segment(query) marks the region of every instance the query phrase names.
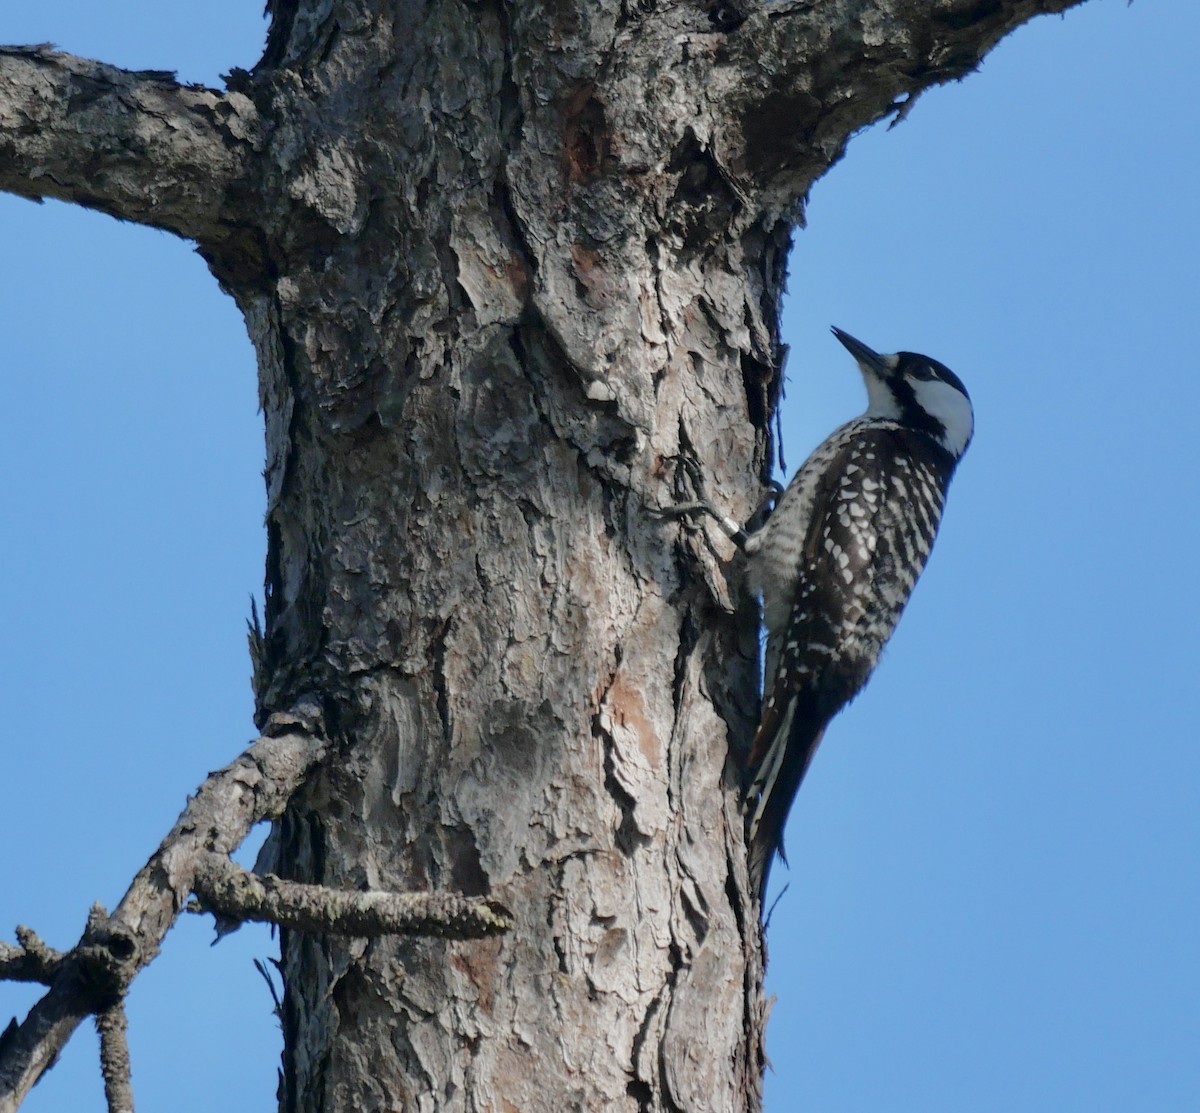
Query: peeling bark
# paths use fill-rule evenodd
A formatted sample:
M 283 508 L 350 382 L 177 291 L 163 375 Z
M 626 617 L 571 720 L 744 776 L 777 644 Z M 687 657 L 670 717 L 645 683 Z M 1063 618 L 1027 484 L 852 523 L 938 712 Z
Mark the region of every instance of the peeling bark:
M 482 940 L 355 939 L 282 931 L 285 1110 L 758 1109 L 765 1014 L 758 909 L 747 885 L 739 765 L 757 714 L 755 625 L 728 542 L 653 514 L 689 493 L 680 457 L 699 468 L 723 513 L 745 521 L 770 474 L 770 424 L 783 372 L 777 320 L 789 239 L 807 191 L 862 126 L 907 107 L 928 85 L 964 76 L 1007 30 L 1073 0 L 782 0 L 778 3 L 444 0 L 421 6 L 327 0 L 275 0 L 265 59 L 222 95 L 30 50 L 0 53 L 0 188 L 65 197 L 195 237 L 218 280 L 239 301 L 257 351 L 267 436 L 268 538 L 265 628 L 253 641 L 259 721 L 316 692 L 334 747 L 281 817 L 263 868 L 293 881 L 350 889 L 503 894 L 517 921 L 510 935 Z

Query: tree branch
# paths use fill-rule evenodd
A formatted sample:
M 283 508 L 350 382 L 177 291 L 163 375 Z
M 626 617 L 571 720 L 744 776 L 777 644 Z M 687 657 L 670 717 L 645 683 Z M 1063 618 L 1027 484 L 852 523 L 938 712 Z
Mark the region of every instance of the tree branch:
M 323 886 L 287 881 L 269 874 L 260 877 L 239 867 L 227 857 L 210 853 L 202 856 L 197 867 L 194 888 L 205 910 L 233 919 L 269 922 L 298 931 L 366 936 L 386 934 L 425 934 L 457 939 L 479 938 L 508 930 L 514 921 L 511 913 L 498 901 L 444 892 L 403 893 L 339 890 Z
M 157 954 L 160 943 L 183 907 L 193 885 L 196 866 L 206 852 L 228 855 L 240 844 L 255 822 L 279 816 L 291 795 L 325 753 L 328 745 L 319 735 L 320 717 L 315 708 L 303 708 L 293 715 L 275 715 L 267 725 L 267 736 L 258 739 L 233 763 L 208 777 L 156 852 L 138 874 L 112 917 L 94 908 L 79 946 L 61 959 L 50 988 L 19 1026 L 9 1028 L 0 1039 L 0 1113 L 14 1113 L 30 1088 L 51 1065 L 83 1019 L 115 1006 L 136 974 Z M 20 970 L 30 959 L 30 933 L 22 942 L 23 957 L 7 954 Z
M 119 1002 L 96 1016 L 96 1026 L 100 1036 L 100 1058 L 106 1098 L 109 1113 L 133 1113 L 134 1108 L 131 1078 L 131 1067 L 127 1036 L 127 1020 L 123 1002 Z
M 893 112 L 902 118 L 925 88 L 967 76 L 1002 37 L 1039 14 L 1062 12 L 1084 0 L 878 0 L 860 5 L 851 19 L 842 5 L 815 4 L 808 0 L 785 0 L 779 3 L 754 3 L 755 11 L 725 39 L 715 59 L 707 95 L 724 126 L 718 139 L 723 163 L 758 190 L 768 210 L 788 212 L 821 174 L 842 156 L 849 136 Z
M 16 947 L 0 942 L 0 980 L 36 982 L 46 985 L 52 984 L 66 956 L 61 952 L 49 947 L 33 930 L 19 924 L 15 932 L 18 943 Z
M 253 103 L 244 94 L 180 85 L 169 72 L 132 72 L 36 46 L 0 48 L 0 188 L 37 201 L 47 196 L 88 206 L 124 219 L 160 227 L 208 245 L 225 240 L 235 225 L 238 203 L 245 223 L 245 201 L 253 153 L 260 145 L 261 123 Z

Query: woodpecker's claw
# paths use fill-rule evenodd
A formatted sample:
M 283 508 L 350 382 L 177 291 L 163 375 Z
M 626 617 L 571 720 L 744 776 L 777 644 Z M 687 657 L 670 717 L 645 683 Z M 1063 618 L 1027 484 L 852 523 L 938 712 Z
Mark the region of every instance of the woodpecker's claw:
M 687 517 L 693 514 L 701 513 L 717 518 L 717 513 L 708 502 L 695 500 L 690 502 L 674 504 L 666 507 L 647 507 L 648 511 L 652 516 L 662 518 L 678 518 Z
M 677 465 L 675 472 L 675 485 L 677 493 L 695 495 L 691 499 L 661 508 L 649 508 L 653 515 L 661 517 L 683 517 L 700 512 L 714 514 L 708 498 L 703 473 L 698 464 L 688 456 L 682 454 L 665 458 Z M 687 476 L 687 484 L 681 482 L 680 470 Z M 690 490 L 685 489 L 690 485 Z
M 688 455 L 681 454 L 672 458 L 682 469 L 686 473 L 687 479 L 699 502 L 707 504 L 709 503 L 705 476 L 703 470 L 695 459 Z M 676 473 L 678 487 L 679 472 Z
M 685 517 L 695 514 L 703 514 L 713 518 L 727 535 L 741 548 L 747 539 L 747 535 L 740 525 L 716 510 L 707 497 L 704 476 L 697 463 L 689 457 L 683 455 L 674 457 L 687 474 L 693 489 L 699 497 L 688 502 L 678 503 L 669 507 L 649 508 L 652 514 L 659 517 Z

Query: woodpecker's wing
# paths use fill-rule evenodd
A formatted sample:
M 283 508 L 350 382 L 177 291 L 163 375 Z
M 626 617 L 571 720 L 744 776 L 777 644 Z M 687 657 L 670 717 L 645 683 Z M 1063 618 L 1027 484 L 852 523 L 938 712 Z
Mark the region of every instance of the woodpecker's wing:
M 763 883 L 772 853 L 782 850 L 782 832 L 788 811 L 830 719 L 862 689 L 891 633 L 932 548 L 953 460 L 925 436 L 891 422 L 860 426 L 821 460 L 821 472 L 812 489 L 811 506 L 800 554 L 800 570 L 786 623 L 768 656 L 774 672 L 765 677 L 763 716 L 749 755 L 753 778 L 749 788 L 751 863 Z
M 776 675 L 779 652 L 789 622 L 798 585 L 814 536 L 814 522 L 835 495 L 837 479 L 847 464 L 847 459 L 871 424 L 867 418 L 858 418 L 839 428 L 817 447 L 796 472 L 766 523 L 747 540 L 746 547 L 750 560 L 747 568 L 750 588 L 761 596 L 767 637 L 764 674 L 768 681 Z

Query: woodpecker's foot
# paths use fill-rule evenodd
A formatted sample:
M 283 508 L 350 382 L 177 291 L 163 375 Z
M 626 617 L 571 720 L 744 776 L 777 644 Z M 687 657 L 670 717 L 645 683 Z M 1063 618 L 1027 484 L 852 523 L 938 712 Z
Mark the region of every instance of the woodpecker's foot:
M 683 503 L 679 503 L 664 507 L 649 507 L 648 510 L 651 515 L 663 518 L 678 518 L 687 517 L 697 514 L 705 514 L 713 517 L 717 516 L 716 512 L 708 502 L 698 500 Z
M 705 474 L 694 458 L 689 455 L 681 454 L 670 458 L 676 463 L 677 469 L 675 473 L 676 487 L 678 492 L 688 487 L 695 494 L 697 503 L 711 505 L 708 497 Z M 686 478 L 686 483 L 682 481 Z
M 707 497 L 704 477 L 697 463 L 686 456 L 678 456 L 674 459 L 680 464 L 687 475 L 692 489 L 701 497 L 685 502 L 677 503 L 667 507 L 650 508 L 650 513 L 656 516 L 678 518 L 701 514 L 713 518 L 723 530 L 740 548 L 747 539 L 747 535 L 740 525 L 715 509 Z
M 736 522 L 719 512 L 708 502 L 697 500 L 689 502 L 676 504 L 666 507 L 648 507 L 650 515 L 662 518 L 681 518 L 701 514 L 713 518 L 725 533 L 740 547 L 745 543 L 748 535 Z

